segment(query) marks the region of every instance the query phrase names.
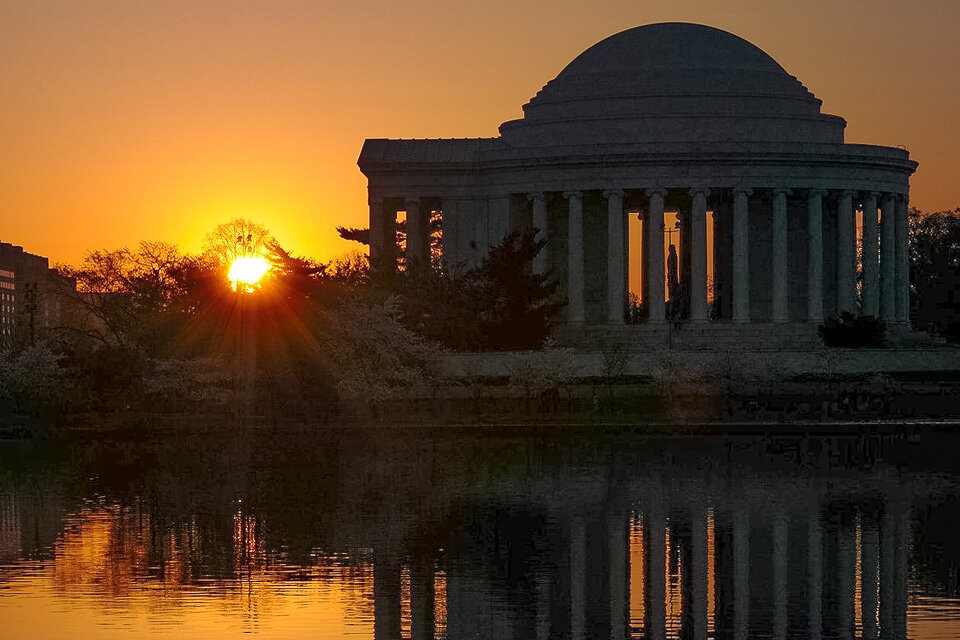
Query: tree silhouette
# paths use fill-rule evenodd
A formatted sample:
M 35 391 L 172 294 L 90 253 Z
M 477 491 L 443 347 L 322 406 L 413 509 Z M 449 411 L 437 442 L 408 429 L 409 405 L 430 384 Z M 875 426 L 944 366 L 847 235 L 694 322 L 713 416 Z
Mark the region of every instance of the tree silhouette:
M 277 241 L 266 227 L 249 219 L 243 218 L 237 218 L 226 223 L 220 224 L 205 235 L 202 246 L 205 253 L 212 256 L 221 264 L 230 264 L 239 257 L 264 255 L 270 252 L 271 248 L 277 245 Z
M 960 207 L 951 211 L 924 213 L 912 208 L 909 215 L 910 235 L 910 262 L 911 302 L 914 325 L 920 328 L 935 330 L 951 340 L 960 340 Z

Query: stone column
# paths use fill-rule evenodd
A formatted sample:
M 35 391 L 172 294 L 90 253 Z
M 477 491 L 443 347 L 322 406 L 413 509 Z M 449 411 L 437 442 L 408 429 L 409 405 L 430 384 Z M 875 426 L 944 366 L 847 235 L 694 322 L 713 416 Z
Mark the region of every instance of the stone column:
M 724 288 L 722 286 L 720 241 L 721 229 L 719 225 L 720 215 L 719 206 L 715 205 L 711 214 L 713 227 L 713 259 L 712 270 L 713 274 L 712 291 L 714 303 L 716 304 L 718 315 L 723 316 L 722 302 Z
M 896 539 L 894 551 L 894 576 L 893 629 L 892 637 L 898 640 L 907 640 L 908 585 L 909 575 L 908 557 L 911 537 L 911 526 L 909 506 L 905 499 L 901 499 L 898 503 L 896 522 Z
M 819 323 L 823 318 L 823 297 L 822 284 L 823 274 L 822 207 L 823 190 L 811 189 L 808 193 L 808 241 L 807 298 L 808 322 L 814 322 Z
M 459 259 L 459 219 L 456 214 L 456 200 L 452 198 L 443 198 L 441 205 L 441 223 L 442 227 L 441 246 L 441 263 L 444 269 L 453 272 Z
M 691 599 L 692 640 L 707 640 L 708 595 L 708 561 L 707 524 L 705 508 L 702 504 L 695 503 L 691 518 L 691 550 L 689 574 Z
M 527 194 L 532 206 L 532 222 L 533 226 L 537 231 L 536 239 L 546 241 L 547 237 L 547 215 L 545 194 L 541 192 Z M 535 272 L 541 274 L 546 273 L 548 262 L 548 249 L 546 243 L 534 259 L 533 266 Z
M 734 322 L 744 323 L 750 321 L 750 283 L 749 260 L 749 197 L 752 193 L 751 189 L 738 189 L 734 191 L 732 236 L 733 266 L 732 318 Z
M 811 507 L 809 512 L 808 533 L 807 583 L 808 603 L 808 635 L 810 640 L 821 640 L 822 634 L 822 592 L 823 584 L 822 580 L 823 566 L 822 557 L 823 551 L 822 528 L 819 517 L 819 508 Z
M 880 282 L 881 286 L 880 307 L 880 317 L 883 322 L 889 324 L 893 323 L 896 318 L 896 286 L 895 282 L 896 268 L 895 223 L 895 204 L 894 193 L 884 193 L 881 198 L 881 234 L 880 257 Z
M 895 553 L 896 521 L 893 509 L 893 503 L 889 501 L 884 504 L 880 525 L 880 592 L 879 611 L 880 635 L 885 640 L 894 639 L 894 593 L 896 588 L 895 579 Z
M 863 209 L 862 244 L 863 283 L 862 288 L 862 315 L 875 317 L 879 315 L 879 256 L 877 206 L 877 192 L 867 192 L 864 197 Z
M 583 236 L 583 214 L 582 193 L 578 191 L 564 192 L 564 197 L 568 199 L 568 256 L 567 295 L 568 299 L 567 310 L 567 318 L 569 323 L 583 323 L 585 318 L 584 311 L 584 259 Z
M 773 617 L 773 640 L 785 640 L 787 628 L 787 590 L 788 528 L 787 514 L 779 509 L 774 514 L 772 524 L 772 554 L 773 602 L 774 606 Z
M 909 325 L 910 320 L 910 306 L 909 261 L 908 196 L 904 194 L 899 194 L 896 199 L 895 241 L 896 247 L 896 322 Z
M 733 514 L 733 578 L 734 640 L 747 640 L 749 633 L 750 590 L 749 586 L 750 562 L 749 535 L 749 515 L 744 507 L 736 507 Z
M 435 616 L 434 577 L 431 557 L 427 555 L 416 558 L 411 569 L 410 589 L 411 611 L 411 640 L 434 640 Z
M 535 640 L 550 640 L 551 622 L 551 581 L 554 577 L 549 569 L 544 569 L 535 577 L 536 601 L 536 623 Z
M 645 515 L 646 527 L 644 534 L 644 544 L 646 552 L 645 565 L 645 605 L 646 619 L 645 624 L 649 640 L 665 640 L 666 611 L 665 567 L 666 549 L 666 529 L 663 514 L 659 509 L 653 509 Z
M 371 196 L 368 200 L 369 208 L 369 257 L 372 265 L 379 265 L 380 262 L 386 260 L 386 255 L 389 255 L 386 244 L 386 229 L 387 217 L 385 213 L 383 200 L 379 198 L 375 198 Z
M 374 634 L 375 640 L 400 640 L 401 636 L 400 619 L 400 563 L 395 554 L 388 552 L 375 553 L 374 562 Z
M 608 546 L 610 625 L 610 640 L 625 640 L 627 636 L 628 622 L 628 578 L 629 564 L 628 560 L 629 546 L 629 523 L 627 514 L 615 513 L 608 515 L 608 533 L 609 537 Z
M 641 222 L 641 260 L 640 297 L 646 307 L 649 308 L 650 290 L 649 263 L 649 249 L 651 233 L 649 232 L 650 222 L 650 216 L 647 211 L 641 209 L 638 213 L 638 218 Z
M 509 195 L 498 195 L 488 199 L 488 249 L 500 244 L 503 240 L 511 231 L 510 224 L 510 209 L 511 199 Z
M 409 198 L 405 200 L 406 220 L 406 263 L 408 269 L 417 265 L 423 266 L 427 262 L 429 247 L 429 241 L 427 235 L 426 223 L 418 198 Z
M 626 309 L 626 305 L 629 300 L 629 254 L 630 256 L 629 243 L 630 233 L 629 226 L 629 213 L 625 211 L 621 219 L 622 236 L 624 245 L 623 251 L 622 270 L 622 278 L 624 294 L 624 309 Z
M 657 323 L 665 323 L 664 274 L 663 233 L 664 221 L 664 199 L 666 195 L 666 189 L 647 189 L 649 200 L 648 210 L 645 217 L 644 226 L 646 238 L 645 279 L 647 285 L 645 289 L 646 298 L 645 303 L 648 315 L 648 322 Z
M 623 265 L 625 256 L 623 226 L 623 190 L 606 190 L 603 195 L 607 198 L 608 212 L 608 228 L 607 295 L 608 323 L 622 324 L 624 320 L 625 286 Z
M 879 534 L 876 521 L 866 515 L 861 522 L 861 592 L 863 640 L 879 640 L 878 616 L 879 542 Z
M 837 616 L 837 638 L 845 640 L 852 640 L 855 632 L 855 602 L 856 580 L 856 535 L 855 524 L 852 520 L 852 514 L 845 512 L 841 514 L 837 532 L 836 559 L 836 565 L 832 568 L 835 573 L 838 592 L 836 596 Z
M 571 518 L 569 538 L 570 596 L 570 627 L 572 640 L 581 640 L 585 639 L 586 625 L 586 539 L 585 524 L 582 516 L 575 515 Z
M 841 191 L 838 205 L 837 234 L 837 303 L 839 312 L 856 313 L 856 246 L 855 237 L 856 227 L 852 201 L 853 192 L 849 190 Z
M 771 316 L 773 322 L 786 322 L 789 318 L 788 298 L 789 294 L 788 259 L 787 196 L 790 190 L 784 189 L 774 189 L 772 193 L 772 214 L 771 227 L 772 259 L 771 269 L 772 273 L 772 311 Z
M 691 272 L 690 295 L 690 319 L 694 322 L 705 322 L 708 318 L 707 298 L 706 237 L 706 218 L 708 190 L 702 189 L 692 189 L 688 192 L 692 198 L 690 230 L 691 242 L 690 246 Z

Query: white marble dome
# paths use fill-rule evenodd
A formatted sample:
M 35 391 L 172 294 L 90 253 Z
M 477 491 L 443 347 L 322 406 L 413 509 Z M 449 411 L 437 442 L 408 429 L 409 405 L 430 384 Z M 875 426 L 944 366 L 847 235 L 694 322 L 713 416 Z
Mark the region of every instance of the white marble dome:
M 524 118 L 504 123 L 499 129 L 505 143 L 519 147 L 607 143 L 812 142 L 843 143 L 844 119 L 820 113 L 821 101 L 762 50 L 740 37 L 712 27 L 683 23 L 663 23 L 636 27 L 610 36 L 581 53 L 523 107 Z

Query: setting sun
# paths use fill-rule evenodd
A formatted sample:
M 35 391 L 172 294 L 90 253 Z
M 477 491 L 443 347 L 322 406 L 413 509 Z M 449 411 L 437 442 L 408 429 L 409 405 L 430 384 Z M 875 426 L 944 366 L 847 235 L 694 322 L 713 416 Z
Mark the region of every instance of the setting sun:
M 270 269 L 270 265 L 266 259 L 260 256 L 238 257 L 232 264 L 228 273 L 228 277 L 232 284 L 234 290 L 237 290 L 242 284 L 248 291 L 253 289 Z

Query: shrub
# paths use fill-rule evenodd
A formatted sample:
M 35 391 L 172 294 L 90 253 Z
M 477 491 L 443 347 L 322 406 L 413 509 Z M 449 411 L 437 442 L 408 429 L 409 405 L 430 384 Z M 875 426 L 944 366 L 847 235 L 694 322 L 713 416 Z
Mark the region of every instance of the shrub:
M 818 333 L 827 347 L 845 347 L 860 348 L 881 347 L 885 346 L 885 328 L 883 322 L 872 316 L 856 316 L 848 312 L 844 312 L 838 317 L 832 316 L 826 319 L 824 324 L 818 327 Z

